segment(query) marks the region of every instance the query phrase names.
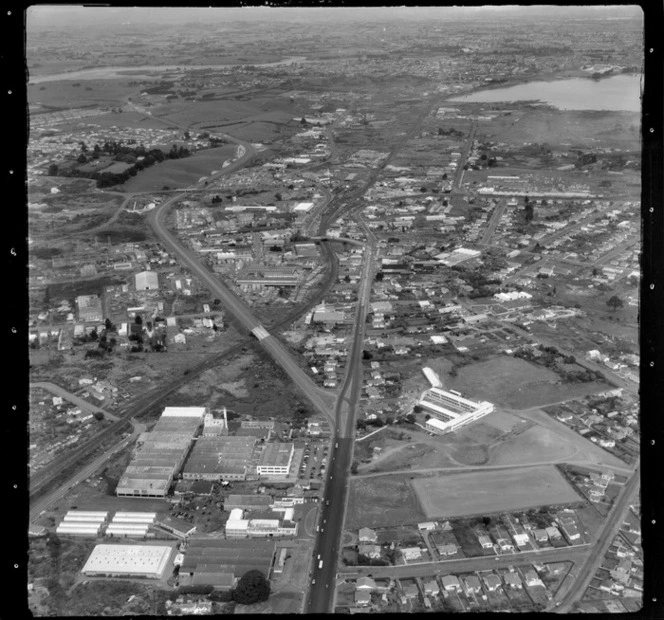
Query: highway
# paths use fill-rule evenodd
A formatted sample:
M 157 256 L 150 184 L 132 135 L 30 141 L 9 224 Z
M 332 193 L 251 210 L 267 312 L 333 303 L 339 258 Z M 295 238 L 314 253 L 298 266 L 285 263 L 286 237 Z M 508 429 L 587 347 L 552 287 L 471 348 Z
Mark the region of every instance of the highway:
M 365 251 L 358 301 L 353 341 L 345 377 L 335 405 L 335 444 L 331 451 L 319 523 L 320 531 L 315 546 L 312 567 L 311 587 L 304 602 L 304 613 L 329 613 L 333 611 L 335 597 L 338 554 L 343 528 L 347 497 L 349 472 L 352 458 L 355 429 L 355 412 L 360 397 L 363 380 L 362 353 L 364 345 L 365 320 L 373 281 L 373 255 L 376 239 L 360 217 L 359 222 L 364 230 L 368 240 Z M 378 178 L 381 172 L 402 146 L 416 134 L 424 120 L 436 103 L 437 99 L 426 106 L 411 128 L 392 150 L 386 159 L 370 175 L 364 186 L 344 198 L 330 200 L 329 211 L 321 217 L 319 235 L 324 236 L 328 225 L 347 212 L 352 212 L 362 205 L 361 199 Z

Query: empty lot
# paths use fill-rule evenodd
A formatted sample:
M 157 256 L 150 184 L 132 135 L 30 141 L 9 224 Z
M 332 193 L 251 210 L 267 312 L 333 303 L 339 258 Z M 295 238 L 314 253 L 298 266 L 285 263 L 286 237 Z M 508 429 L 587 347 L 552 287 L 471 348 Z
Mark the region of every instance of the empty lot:
M 554 466 L 537 466 L 537 467 L 452 474 L 428 478 L 420 478 L 411 482 L 419 501 L 421 507 L 427 518 L 479 515 L 547 505 L 564 504 L 582 500 Z

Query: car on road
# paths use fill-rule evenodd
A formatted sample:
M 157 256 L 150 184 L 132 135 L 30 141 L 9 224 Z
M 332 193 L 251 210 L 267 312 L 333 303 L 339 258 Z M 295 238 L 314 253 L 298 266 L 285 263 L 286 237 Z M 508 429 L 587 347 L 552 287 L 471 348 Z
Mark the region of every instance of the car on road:
M 313 579 L 312 580 L 312 584 L 313 586 L 316 582 L 315 578 Z
M 326 506 L 329 506 L 330 503 L 329 500 L 326 500 Z

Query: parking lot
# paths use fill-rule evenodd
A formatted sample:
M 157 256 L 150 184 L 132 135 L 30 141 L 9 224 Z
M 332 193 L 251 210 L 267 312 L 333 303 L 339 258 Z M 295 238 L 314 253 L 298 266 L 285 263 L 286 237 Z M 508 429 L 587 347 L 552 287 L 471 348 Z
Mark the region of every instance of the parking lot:
M 327 440 L 311 439 L 296 443 L 296 448 L 300 448 L 304 451 L 298 473 L 298 477 L 304 479 L 322 479 L 328 465 L 329 451 L 329 443 Z

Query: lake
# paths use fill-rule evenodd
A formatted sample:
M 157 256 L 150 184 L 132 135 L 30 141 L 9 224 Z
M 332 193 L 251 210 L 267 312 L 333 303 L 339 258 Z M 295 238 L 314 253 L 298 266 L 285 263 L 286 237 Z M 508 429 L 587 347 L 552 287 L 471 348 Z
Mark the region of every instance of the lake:
M 599 110 L 641 112 L 641 74 L 622 74 L 598 80 L 579 78 L 551 81 L 537 81 L 520 84 L 511 87 L 476 91 L 470 94 L 449 99 L 450 102 L 508 102 L 537 100 L 563 110 Z

